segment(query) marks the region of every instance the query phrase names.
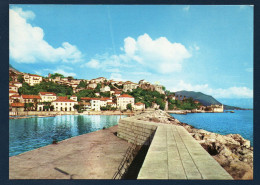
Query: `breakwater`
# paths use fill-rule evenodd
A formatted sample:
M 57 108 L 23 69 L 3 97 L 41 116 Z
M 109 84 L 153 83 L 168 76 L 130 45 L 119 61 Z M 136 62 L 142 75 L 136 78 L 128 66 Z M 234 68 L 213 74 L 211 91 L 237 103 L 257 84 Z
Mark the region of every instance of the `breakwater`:
M 159 119 L 168 119 L 168 121 L 173 121 L 178 123 L 178 120 L 169 120 L 169 114 L 168 117 L 164 111 L 156 111 L 154 112 L 146 113 L 135 116 L 122 119 L 119 120 L 118 129 L 118 136 L 131 142 L 135 142 L 140 145 L 151 143 L 143 164 L 138 175 L 138 179 L 232 179 L 232 177 L 217 163 L 187 131 L 183 126 L 166 122 L 155 123 Z M 154 137 L 148 137 L 153 133 L 154 133 Z
M 253 147 L 250 146 L 250 141 L 245 139 L 239 134 L 233 134 L 223 135 L 211 132 L 201 129 L 194 128 L 193 126 L 181 122 L 173 117 L 167 113 L 163 111 L 155 111 L 148 114 L 144 114 L 143 116 L 139 116 L 139 119 L 146 121 L 152 121 L 152 122 L 168 124 L 179 125 L 185 128 L 190 134 L 193 138 L 197 140 L 204 149 L 223 167 L 231 174 L 234 179 L 253 179 Z

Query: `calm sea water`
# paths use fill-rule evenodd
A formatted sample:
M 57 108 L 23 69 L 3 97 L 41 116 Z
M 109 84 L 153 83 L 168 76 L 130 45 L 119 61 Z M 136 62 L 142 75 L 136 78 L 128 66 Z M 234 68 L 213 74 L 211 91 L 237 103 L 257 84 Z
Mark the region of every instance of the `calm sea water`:
M 103 129 L 103 126 L 107 128 L 112 126 L 117 125 L 120 116 L 116 115 L 109 116 L 103 115 L 65 115 L 61 116 L 41 118 L 36 117 L 21 119 L 9 119 L 9 156 L 13 156 L 28 151 L 44 146 L 51 144 L 54 138 L 59 141 L 67 139 L 76 136 L 95 131 Z M 120 117 L 126 117 L 124 114 Z
M 186 123 L 195 127 L 195 128 L 202 129 L 224 135 L 229 134 L 239 134 L 245 138 L 251 141 L 251 145 L 253 146 L 253 110 L 235 110 L 235 113 L 191 113 L 186 115 L 174 114 L 170 114 L 174 117 L 180 121 Z

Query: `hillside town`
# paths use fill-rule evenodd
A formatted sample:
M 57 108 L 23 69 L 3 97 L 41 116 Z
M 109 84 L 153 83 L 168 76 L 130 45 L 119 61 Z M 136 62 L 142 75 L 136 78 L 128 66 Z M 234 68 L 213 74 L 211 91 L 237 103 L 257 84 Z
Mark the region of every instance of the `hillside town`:
M 198 111 L 202 111 L 223 112 L 223 105 L 213 105 L 209 107 L 203 106 L 199 101 L 183 96 L 175 96 L 175 94 L 166 90 L 164 86 L 156 84 L 152 84 L 144 80 L 140 80 L 138 84 L 130 81 L 116 81 L 112 79 L 111 80 L 101 77 L 89 80 L 81 79 L 75 79 L 71 76 L 67 77 L 57 73 L 48 75 L 48 77 L 43 77 L 39 75 L 19 72 L 13 68 L 9 68 L 9 107 L 10 115 L 18 115 L 19 112 L 30 111 L 74 112 L 78 112 L 80 113 L 98 111 L 143 111 L 147 109 L 177 110 L 186 108 L 180 107 L 186 105 L 191 106 L 186 109 L 192 109 Z M 58 88 L 64 88 L 58 93 L 56 93 Z M 51 85 L 53 89 L 46 91 Z

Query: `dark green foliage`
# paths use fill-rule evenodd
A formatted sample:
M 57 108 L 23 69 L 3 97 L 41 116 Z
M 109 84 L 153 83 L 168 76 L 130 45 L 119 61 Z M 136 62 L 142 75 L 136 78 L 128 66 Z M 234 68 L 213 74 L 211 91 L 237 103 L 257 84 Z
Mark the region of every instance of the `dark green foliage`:
M 50 78 L 53 79 L 57 77 L 65 78 L 64 77 L 63 75 L 58 73 L 53 73 L 55 74 L 51 74 Z
M 99 94 L 100 90 L 101 86 L 102 87 L 101 83 L 98 83 L 96 88 L 94 90 L 96 94 L 98 92 Z
M 9 77 L 9 82 L 12 81 L 13 81 L 13 79 L 10 75 Z
M 17 78 L 18 82 L 23 83 L 24 81 L 24 79 L 22 75 L 21 74 L 17 76 L 19 77 Z
M 38 95 L 40 91 L 41 92 L 53 92 L 57 94 L 58 95 L 66 96 L 67 95 L 71 95 L 73 94 L 73 90 L 71 86 L 57 84 L 53 82 L 44 82 L 44 81 L 40 83 L 33 86 L 31 86 L 27 83 L 23 83 L 22 87 L 20 87 L 18 91 L 19 91 L 20 94 L 25 94 Z
M 82 79 L 77 87 L 78 88 L 85 88 L 87 84 L 86 85 L 86 81 L 85 83 Z
M 78 101 L 79 101 L 81 97 L 93 97 L 91 98 L 96 97 L 95 92 L 94 90 L 86 89 L 88 90 L 83 90 L 78 92 L 77 94 L 76 92 L 76 95 L 78 99 Z
M 100 96 L 103 97 L 110 97 L 110 92 L 100 92 Z
M 130 102 L 129 105 L 128 103 L 126 107 L 128 110 L 132 110 L 132 106 Z

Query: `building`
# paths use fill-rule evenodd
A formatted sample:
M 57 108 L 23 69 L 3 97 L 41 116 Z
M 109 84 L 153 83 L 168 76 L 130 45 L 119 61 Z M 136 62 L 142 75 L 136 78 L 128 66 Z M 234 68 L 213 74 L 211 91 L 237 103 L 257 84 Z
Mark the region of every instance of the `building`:
M 18 87 L 14 85 L 9 85 L 9 91 L 13 91 L 18 92 Z
M 100 87 L 100 92 L 109 92 L 110 91 L 110 87 L 109 86 L 105 86 L 101 88 Z
M 135 103 L 134 108 L 134 110 L 145 110 L 145 104 L 140 102 L 136 102 L 138 103 Z
M 19 95 L 13 95 L 9 97 L 9 103 L 17 103 L 21 101 L 21 96 Z
M 29 74 L 25 74 L 24 77 L 25 82 L 29 84 L 30 86 L 34 86 L 36 84 L 40 84 L 38 83 L 42 82 L 42 77 L 38 75 Z
M 89 85 L 88 83 L 87 89 L 95 89 L 97 87 L 97 83 L 90 83 Z
M 17 87 L 19 89 L 21 86 L 22 88 L 22 83 L 18 82 L 14 82 L 13 85 Z
M 160 85 L 154 84 L 156 85 L 153 85 L 155 89 L 155 91 L 159 92 L 161 94 L 165 94 L 164 89 L 163 91 L 163 87 L 164 86 Z
M 41 97 L 38 95 L 21 95 L 21 100 L 20 98 L 21 102 L 22 103 L 32 103 L 41 102 Z
M 125 82 L 125 84 L 123 86 L 123 91 L 127 92 L 129 90 L 131 93 L 132 91 L 132 90 L 137 88 L 139 85 L 130 81 L 129 81 Z
M 77 101 L 77 96 L 73 95 L 69 98 L 72 100 Z
M 19 93 L 15 91 L 10 91 L 9 89 L 9 97 L 13 95 L 19 95 Z
M 106 78 L 102 77 L 97 78 L 90 81 L 92 82 L 97 83 L 104 83 L 106 80 Z
M 112 99 L 110 98 L 100 98 L 100 106 L 102 107 L 106 107 L 108 102 L 112 102 Z
M 101 103 L 99 98 L 91 98 L 90 103 L 91 105 L 91 109 L 95 111 L 100 111 Z
M 57 99 L 57 97 L 55 93 L 51 92 L 39 92 L 40 98 L 41 96 L 41 101 L 44 102 L 51 102 Z
M 58 96 L 56 100 L 52 101 L 51 104 L 54 108 L 54 111 L 75 111 L 74 106 L 75 105 L 79 104 L 77 103 L 79 102 L 69 99 L 66 98 L 68 97 L 60 97 Z
M 134 109 L 134 97 L 131 96 L 127 94 L 122 94 L 121 96 L 117 97 L 117 105 L 118 109 L 123 110 L 127 109 L 127 104 L 131 104 Z
M 117 106 L 118 105 L 114 102 L 107 102 L 107 105 L 113 107 L 111 108 L 116 108 Z
M 14 112 L 23 112 L 24 110 L 24 103 L 12 103 L 11 106 L 11 111 Z
M 211 105 L 212 112 L 224 112 L 224 105 L 223 104 L 221 105 Z

